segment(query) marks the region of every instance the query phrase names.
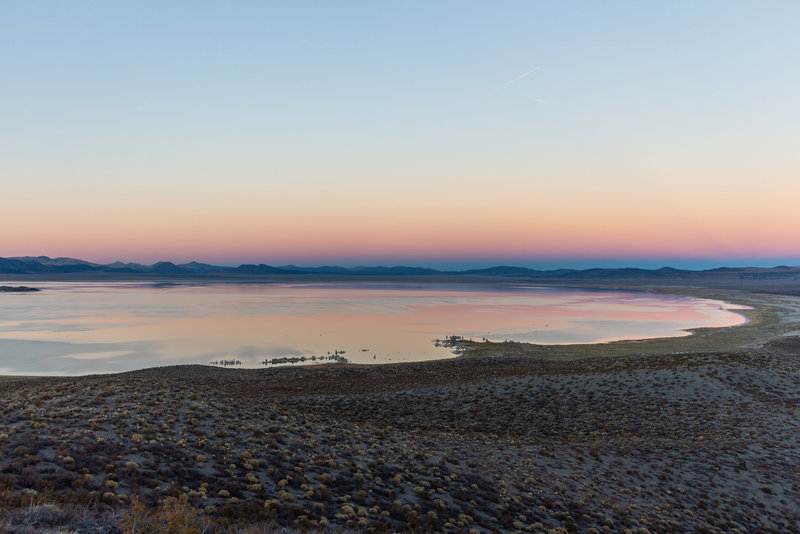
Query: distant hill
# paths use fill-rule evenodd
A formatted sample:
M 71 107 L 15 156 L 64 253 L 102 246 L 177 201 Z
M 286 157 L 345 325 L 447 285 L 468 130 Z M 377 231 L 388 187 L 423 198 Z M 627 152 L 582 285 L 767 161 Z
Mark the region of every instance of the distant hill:
M 463 271 L 463 274 L 491 276 L 513 277 L 520 276 L 561 276 L 575 271 L 568 269 L 562 269 L 546 271 L 537 270 L 521 267 L 499 266 L 481 269 L 474 269 Z
M 159 262 L 152 265 L 149 270 L 150 272 L 158 274 L 188 274 L 188 271 L 178 266 L 171 262 Z
M 37 262 L 42 265 L 57 266 L 69 266 L 74 265 L 93 266 L 97 266 L 98 264 L 93 263 L 82 260 L 71 258 L 62 257 L 56 258 L 50 258 L 46 256 L 37 256 L 35 257 L 19 257 L 7 258 L 12 260 L 16 260 L 24 262 L 30 262 L 32 261 Z
M 262 264 L 257 265 L 243 264 L 229 271 L 223 270 L 220 272 L 231 272 L 235 274 L 262 275 L 289 274 L 297 274 L 297 271 L 291 271 Z
M 131 263 L 115 262 L 103 265 L 70 258 L 59 258 L 53 259 L 45 256 L 16 258 L 0 258 L 0 274 L 70 274 L 80 272 L 104 274 L 120 274 L 156 275 L 169 277 L 178 276 L 198 276 L 221 277 L 313 274 L 322 275 L 369 276 L 400 276 L 445 274 L 440 271 L 428 268 L 397 266 L 392 267 L 376 266 L 341 267 L 335 266 L 310 267 L 284 266 L 278 267 L 262 264 L 245 264 L 234 267 L 230 266 L 222 266 L 193 262 L 177 265 L 171 262 L 160 262 L 150 265 Z
M 180 265 L 178 266 L 189 272 L 194 273 L 205 274 L 219 269 L 219 267 L 213 265 L 201 263 L 194 261 Z
M 441 271 L 429 268 L 402 266 L 369 266 L 347 267 L 336 266 L 300 267 L 294 265 L 272 266 L 264 264 L 245 264 L 234 267 L 192 262 L 177 265 L 171 262 L 158 262 L 151 265 L 117 262 L 103 265 L 72 258 L 50 258 L 45 256 L 0 258 L 0 277 L 8 279 L 72 279 L 81 280 L 104 279 L 208 279 L 255 280 L 277 278 L 334 280 L 344 278 L 394 278 L 435 277 L 439 279 L 462 277 L 510 280 L 532 283 L 595 285 L 611 286 L 618 285 L 694 285 L 710 287 L 748 288 L 759 291 L 800 293 L 800 267 L 780 266 L 769 268 L 741 267 L 722 267 L 699 271 L 663 267 L 658 269 L 622 268 L 609 268 L 538 270 L 522 267 L 504 266 L 458 271 Z

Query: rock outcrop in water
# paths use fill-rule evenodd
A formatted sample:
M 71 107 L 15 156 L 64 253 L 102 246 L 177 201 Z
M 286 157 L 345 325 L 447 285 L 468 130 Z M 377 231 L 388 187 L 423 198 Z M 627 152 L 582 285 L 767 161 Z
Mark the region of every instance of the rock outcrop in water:
M 4 286 L 0 286 L 0 292 L 37 292 L 41 290 L 37 288 L 28 287 L 24 286 L 8 286 L 2 285 Z

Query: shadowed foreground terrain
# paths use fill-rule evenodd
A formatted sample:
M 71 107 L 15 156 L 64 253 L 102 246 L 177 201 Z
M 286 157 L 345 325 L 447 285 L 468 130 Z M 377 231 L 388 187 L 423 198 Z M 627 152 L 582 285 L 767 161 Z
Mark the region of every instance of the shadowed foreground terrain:
M 800 492 L 800 363 L 779 346 L 751 352 L 614 357 L 574 361 L 547 361 L 525 357 L 489 357 L 386 366 L 333 365 L 299 369 L 231 370 L 198 366 L 160 368 L 116 375 L 61 378 L 2 378 L 0 386 L 0 524 L 17 533 L 66 526 L 65 530 L 142 532 L 184 522 L 179 532 L 223 531 L 269 532 L 268 524 L 303 530 L 386 532 L 535 532 L 553 529 L 560 532 L 798 532 Z

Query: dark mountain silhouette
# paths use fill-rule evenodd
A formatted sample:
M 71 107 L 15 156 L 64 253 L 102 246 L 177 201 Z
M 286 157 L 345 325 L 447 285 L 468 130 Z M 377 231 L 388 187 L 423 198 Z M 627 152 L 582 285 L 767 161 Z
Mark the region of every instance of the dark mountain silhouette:
M 741 267 L 720 267 L 701 271 L 685 270 L 668 267 L 656 269 L 624 268 L 608 268 L 539 270 L 522 267 L 504 266 L 458 271 L 441 271 L 429 268 L 400 266 L 371 266 L 345 267 L 337 266 L 303 267 L 288 265 L 278 267 L 262 264 L 245 264 L 234 267 L 191 262 L 179 265 L 165 261 L 150 265 L 116 262 L 103 265 L 72 258 L 37 257 L 0 258 L 0 277 L 11 279 L 67 280 L 120 279 L 191 279 L 220 280 L 224 279 L 252 281 L 274 277 L 280 278 L 333 280 L 350 277 L 375 279 L 429 277 L 436 280 L 463 277 L 484 277 L 488 280 L 505 280 L 538 283 L 576 285 L 631 286 L 696 284 L 709 287 L 749 289 L 760 291 L 800 294 L 800 267 L 784 266 L 769 268 Z
M 463 271 L 463 274 L 477 275 L 498 276 L 535 276 L 542 275 L 548 272 L 521 267 L 501 266 L 497 266 L 493 267 L 480 269 L 472 269 Z M 557 272 L 567 272 L 567 270 L 560 270 Z M 552 273 L 557 271 L 548 271 Z
M 19 260 L 11 258 L 0 258 L 0 273 L 14 274 L 19 273 L 41 272 L 44 268 L 37 262 L 31 263 L 28 261 Z
M 346 274 L 350 271 L 348 268 L 336 266 L 304 267 L 300 267 L 292 265 L 279 266 L 279 268 L 299 273 L 320 274 Z
M 208 264 L 201 263 L 194 261 L 180 265 L 178 266 L 189 272 L 194 273 L 198 273 L 203 274 L 215 271 L 220 269 L 220 267 Z
M 84 271 L 90 271 L 96 269 L 98 266 L 89 262 L 67 258 L 60 258 L 54 259 L 43 256 L 38 257 L 0 258 L 0 273 L 17 273 L 21 274 L 32 273 L 45 273 L 49 272 L 68 273 Z
M 115 269 L 128 269 L 133 271 L 137 271 L 142 270 L 146 268 L 144 265 L 136 263 L 125 263 L 118 261 L 109 264 L 105 266 L 107 267 Z
M 443 274 L 443 272 L 433 269 L 417 267 L 407 267 L 403 266 L 385 267 L 379 266 L 373 267 L 365 266 L 349 267 L 331 266 L 309 267 L 300 267 L 292 265 L 286 265 L 279 268 L 296 273 L 319 274 L 333 275 L 337 274 L 342 275 L 376 276 L 393 276 L 426 275 Z
M 296 272 L 270 266 L 263 264 L 256 265 L 248 264 L 244 264 L 230 270 L 236 274 L 263 275 L 286 274 L 297 274 Z M 223 272 L 227 272 L 222 268 L 219 269 Z
M 360 275 L 372 275 L 395 276 L 422 275 L 441 274 L 441 272 L 433 269 L 417 267 L 406 267 L 402 266 L 386 267 L 365 267 L 355 267 L 347 269 L 347 274 Z
M 148 271 L 159 274 L 188 274 L 188 271 L 178 266 L 171 262 L 159 262 L 152 265 Z
M 72 265 L 95 266 L 99 266 L 97 264 L 74 258 L 61 257 L 57 258 L 52 258 L 45 256 L 38 256 L 34 257 L 19 257 L 9 258 L 7 259 L 18 260 L 26 262 L 33 261 L 45 266 L 68 266 Z

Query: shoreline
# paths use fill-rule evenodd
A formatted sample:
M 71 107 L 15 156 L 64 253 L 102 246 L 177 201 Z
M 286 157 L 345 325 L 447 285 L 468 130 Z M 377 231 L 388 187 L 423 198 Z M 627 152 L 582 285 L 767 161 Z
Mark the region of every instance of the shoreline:
M 586 358 L 623 356 L 628 354 L 649 355 L 664 355 L 689 352 L 717 352 L 761 349 L 784 338 L 800 335 L 800 298 L 791 296 L 700 288 L 654 287 L 649 290 L 668 294 L 683 295 L 722 301 L 733 306 L 744 305 L 752 309 L 734 309 L 729 310 L 746 317 L 746 322 L 738 325 L 719 327 L 705 327 L 689 329 L 690 335 L 636 340 L 623 340 L 600 343 L 550 345 L 515 342 L 487 342 L 465 341 L 459 344 L 464 350 L 463 357 L 482 357 L 507 354 L 545 359 L 577 360 Z M 625 286 L 617 289 L 630 289 Z
M 590 345 L 550 346 L 479 343 L 465 357 L 389 364 L 334 364 L 263 369 L 235 369 L 196 365 L 159 367 L 106 375 L 0 377 L 0 531 L 81 532 L 76 517 L 102 527 L 94 530 L 121 534 L 130 521 L 163 525 L 176 510 L 199 531 L 221 534 L 283 530 L 288 534 L 300 532 L 440 532 L 463 534 L 537 532 L 796 532 L 800 523 L 800 442 L 796 421 L 800 420 L 800 298 L 740 293 L 739 298 L 723 299 L 716 299 L 753 306 L 750 324 L 700 331 L 687 337 Z M 710 290 L 684 289 L 697 294 Z
M 745 323 L 731 326 L 686 328 L 687 335 L 587 343 L 539 344 L 528 342 L 504 341 L 477 341 L 466 338 L 451 346 L 456 356 L 420 361 L 435 362 L 460 358 L 520 356 L 552 360 L 576 360 L 588 358 L 622 356 L 631 354 L 648 355 L 660 355 L 687 352 L 713 352 L 757 349 L 792 335 L 800 335 L 800 329 L 790 326 L 800 323 L 800 297 L 724 289 L 666 286 L 617 285 L 579 286 L 547 285 L 536 283 L 527 287 L 549 287 L 591 290 L 643 291 L 720 301 L 727 305 L 726 309 L 745 318 Z M 296 366 L 239 367 L 252 371 L 264 369 L 277 370 L 299 367 L 314 369 L 321 364 L 303 364 Z M 356 363 L 351 362 L 347 365 L 383 366 L 402 365 L 410 362 L 398 362 Z M 53 376 L 90 376 L 86 374 L 63 375 L 51 374 L 28 374 L 24 375 L 0 375 L 1 380 L 3 376 L 30 377 Z M 746 306 L 751 309 L 741 309 L 736 306 Z M 116 371 L 108 374 L 130 371 Z M 516 286 L 524 285 L 515 281 Z

